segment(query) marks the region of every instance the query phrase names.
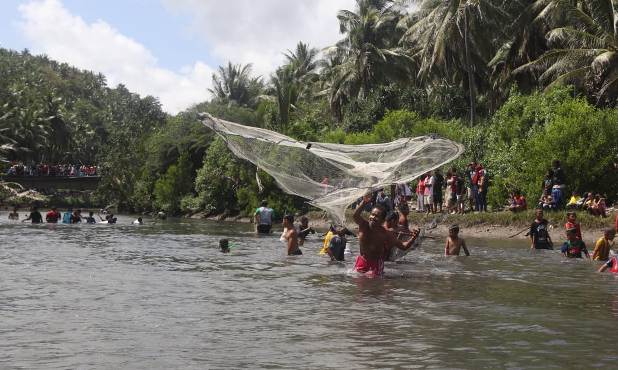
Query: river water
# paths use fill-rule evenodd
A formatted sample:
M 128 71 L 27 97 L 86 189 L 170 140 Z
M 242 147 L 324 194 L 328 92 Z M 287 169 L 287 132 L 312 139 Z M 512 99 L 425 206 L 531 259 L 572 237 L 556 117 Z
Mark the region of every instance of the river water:
M 530 255 L 526 242 L 467 239 L 472 257 L 442 257 L 443 240 L 427 240 L 420 251 L 412 251 L 401 263 L 387 264 L 385 278 L 373 280 L 350 273 L 352 258 L 344 265 L 331 263 L 316 254 L 320 246 L 317 236 L 310 236 L 300 257 L 287 257 L 277 236 L 257 237 L 248 225 L 190 220 L 149 221 L 143 226 L 130 225 L 131 218 L 120 216 L 118 225 L 32 225 L 7 222 L 6 212 L 0 214 L 0 369 L 136 369 L 275 368 L 318 369 L 421 368 L 538 368 L 615 368 L 618 360 L 616 321 L 618 314 L 618 281 L 610 274 L 595 273 L 596 263 L 562 259 L 556 250 Z M 218 252 L 218 239 L 228 237 L 233 245 L 230 255 Z M 354 240 L 350 244 L 353 253 L 358 249 Z

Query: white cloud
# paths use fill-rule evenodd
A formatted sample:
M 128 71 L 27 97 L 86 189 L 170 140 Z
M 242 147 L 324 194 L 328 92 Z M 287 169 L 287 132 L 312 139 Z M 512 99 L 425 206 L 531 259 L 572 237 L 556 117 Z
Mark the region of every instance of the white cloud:
M 338 21 L 336 15 L 340 9 L 355 10 L 355 0 L 234 0 L 223 1 L 203 0 L 163 0 L 164 4 L 171 10 L 188 14 L 193 18 L 192 30 L 205 39 L 214 55 L 223 63 L 230 61 L 234 63 L 252 63 L 256 72 L 266 76 L 284 61 L 282 53 L 289 49 L 293 49 L 299 40 L 308 43 L 314 47 L 322 48 L 332 45 L 340 38 Z
M 208 99 L 210 96 L 207 90 L 211 85 L 211 76 L 213 69 L 205 63 L 199 61 L 178 71 L 172 71 L 158 66 L 156 57 L 141 44 L 121 33 L 102 20 L 89 24 L 80 17 L 69 12 L 59 0 L 39 0 L 22 5 L 18 8 L 23 18 L 20 25 L 23 33 L 33 44 L 32 51 L 45 53 L 53 59 L 68 63 L 80 68 L 103 73 L 108 79 L 109 85 L 124 84 L 128 88 L 143 95 L 151 95 L 158 97 L 164 109 L 171 113 L 175 113 L 195 103 Z

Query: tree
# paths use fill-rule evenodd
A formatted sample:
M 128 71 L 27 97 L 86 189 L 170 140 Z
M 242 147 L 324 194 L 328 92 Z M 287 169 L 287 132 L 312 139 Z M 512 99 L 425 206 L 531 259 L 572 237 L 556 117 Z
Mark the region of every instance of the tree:
M 393 1 L 379 0 L 357 0 L 357 11 L 343 10 L 339 11 L 338 15 L 340 30 L 344 37 L 326 52 L 341 58 L 341 63 L 333 66 L 331 71 L 327 72 L 330 77 L 329 86 L 329 99 L 331 108 L 339 120 L 342 116 L 340 108 L 343 102 L 348 101 L 353 97 L 363 97 L 374 87 L 384 82 L 408 80 L 412 61 L 397 44 L 399 33 L 396 26 L 402 14 L 394 6 Z
M 599 103 L 615 104 L 618 93 L 618 5 L 613 0 L 581 0 L 575 1 L 539 0 L 535 2 L 545 6 L 538 16 L 551 26 L 551 31 L 546 34 L 549 49 L 538 58 L 515 69 L 514 73 L 525 71 L 542 71 L 539 79 L 540 84 L 550 87 L 559 84 L 572 83 L 584 90 Z
M 251 64 L 241 65 L 234 65 L 229 61 L 226 67 L 219 66 L 217 73 L 213 73 L 212 78 L 213 88 L 208 90 L 213 94 L 215 102 L 227 104 L 236 104 L 240 106 L 255 106 L 256 102 L 256 98 L 260 95 L 263 88 L 263 85 L 260 77 L 251 77 Z
M 475 123 L 476 91 L 485 91 L 488 74 L 487 64 L 493 55 L 495 38 L 501 39 L 501 24 L 509 19 L 508 15 L 500 6 L 500 0 L 423 0 L 419 11 L 411 14 L 402 24 L 408 25 L 402 41 L 419 61 L 420 66 L 418 76 L 426 83 L 445 80 L 450 84 L 464 84 L 468 90 L 470 105 L 470 122 Z

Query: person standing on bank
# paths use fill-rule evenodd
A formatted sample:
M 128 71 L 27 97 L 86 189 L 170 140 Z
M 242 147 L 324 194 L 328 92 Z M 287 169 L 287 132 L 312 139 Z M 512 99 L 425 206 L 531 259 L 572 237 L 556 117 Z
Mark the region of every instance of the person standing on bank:
M 272 221 L 274 212 L 272 208 L 269 208 L 267 200 L 262 200 L 260 207 L 255 210 L 254 216 L 256 227 L 256 232 L 259 234 L 270 234 L 272 226 Z

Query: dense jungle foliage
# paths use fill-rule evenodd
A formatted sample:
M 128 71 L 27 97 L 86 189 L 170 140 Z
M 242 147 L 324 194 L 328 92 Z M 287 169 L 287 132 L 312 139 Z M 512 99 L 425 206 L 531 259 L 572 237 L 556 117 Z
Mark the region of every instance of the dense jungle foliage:
M 435 133 L 465 144 L 466 154 L 453 165 L 460 168 L 472 159 L 484 163 L 491 177 L 490 205 L 503 205 L 509 191 L 520 188 L 532 200 L 540 195 L 542 178 L 554 158 L 562 160 L 569 190 L 604 192 L 610 200 L 618 200 L 618 108 L 618 2 L 614 0 L 481 0 L 413 1 L 357 0 L 357 8 L 338 12 L 342 40 L 321 51 L 300 41 L 294 50 L 283 52 L 287 61 L 269 76 L 254 76 L 250 65 L 226 64 L 213 75 L 212 98 L 172 117 L 163 112 L 157 98 L 137 96 L 121 85 L 111 89 L 102 75 L 76 69 L 30 53 L 0 49 L 0 158 L 6 161 L 86 163 L 99 165 L 103 177 L 95 201 L 138 213 L 162 210 L 174 214 L 203 211 L 214 214 L 249 214 L 263 197 L 280 213 L 308 208 L 303 200 L 282 194 L 270 177 L 234 157 L 219 138 L 199 123 L 198 114 L 206 111 L 220 118 L 275 130 L 303 141 L 322 141 L 352 144 L 385 142 L 401 137 Z

